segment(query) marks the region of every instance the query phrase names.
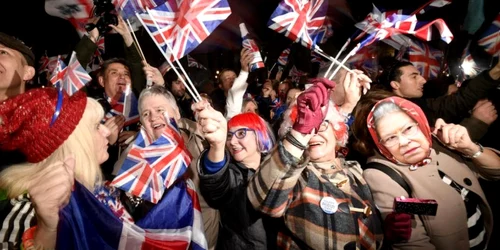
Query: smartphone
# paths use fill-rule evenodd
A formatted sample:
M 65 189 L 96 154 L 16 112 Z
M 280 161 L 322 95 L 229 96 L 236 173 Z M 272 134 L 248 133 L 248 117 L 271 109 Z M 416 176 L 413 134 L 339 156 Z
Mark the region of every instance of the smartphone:
M 437 212 L 438 205 L 436 201 L 437 200 L 429 199 L 406 198 L 404 197 L 396 197 L 394 201 L 393 210 L 398 213 L 404 213 L 416 215 L 422 215 L 435 216 Z

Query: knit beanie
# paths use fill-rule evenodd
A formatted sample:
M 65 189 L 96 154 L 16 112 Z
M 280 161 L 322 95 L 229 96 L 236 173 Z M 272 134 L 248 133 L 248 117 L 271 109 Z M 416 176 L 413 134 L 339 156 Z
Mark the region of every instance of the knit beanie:
M 86 106 L 87 99 L 86 95 L 83 91 L 79 91 L 70 97 L 65 91 L 50 87 L 34 89 L 9 99 L 0 104 L 0 149 L 9 151 L 12 150 L 20 150 L 26 157 L 28 162 L 33 163 L 39 162 L 49 157 L 58 147 L 62 145 L 74 130 L 81 119 Z

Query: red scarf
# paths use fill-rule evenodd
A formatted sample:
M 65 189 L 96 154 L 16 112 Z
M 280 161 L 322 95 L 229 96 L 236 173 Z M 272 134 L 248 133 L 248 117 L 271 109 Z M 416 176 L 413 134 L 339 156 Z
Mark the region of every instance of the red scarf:
M 414 120 L 418 123 L 419 128 L 423 133 L 427 139 L 429 143 L 429 147 L 432 147 L 432 137 L 430 128 L 426 117 L 421 108 L 412 102 L 402 98 L 398 97 L 388 97 L 377 102 L 372 109 L 369 114 L 367 118 L 367 126 L 370 133 L 374 142 L 381 154 L 389 160 L 399 165 L 399 163 L 393 156 L 385 146 L 380 143 L 380 139 L 376 130 L 373 114 L 374 110 L 382 103 L 391 102 L 393 103 Z M 421 160 L 423 161 L 411 165 L 421 166 L 424 165 L 428 162 L 428 159 Z M 430 150 L 429 153 L 430 156 Z

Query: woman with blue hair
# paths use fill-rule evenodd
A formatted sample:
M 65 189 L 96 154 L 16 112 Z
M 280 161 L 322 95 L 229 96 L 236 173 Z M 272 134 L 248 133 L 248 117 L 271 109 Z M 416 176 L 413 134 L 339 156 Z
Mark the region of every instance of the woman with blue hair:
M 273 249 L 276 245 L 275 239 L 277 235 L 273 225 L 276 224 L 272 218 L 265 216 L 253 209 L 247 198 L 246 191 L 249 179 L 254 175 L 263 158 L 274 146 L 274 137 L 267 123 L 259 116 L 253 113 L 245 113 L 239 114 L 230 119 L 226 125 L 226 121 L 220 112 L 215 111 L 212 107 L 199 104 L 198 115 L 198 123 L 207 140 L 210 144 L 210 148 L 201 154 L 198 167 L 200 182 L 200 190 L 205 199 L 210 206 L 219 210 L 221 215 L 221 225 L 216 249 Z

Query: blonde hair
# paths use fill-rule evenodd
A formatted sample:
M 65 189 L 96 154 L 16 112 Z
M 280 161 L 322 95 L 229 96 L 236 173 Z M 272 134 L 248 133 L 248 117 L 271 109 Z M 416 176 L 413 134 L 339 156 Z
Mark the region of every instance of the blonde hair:
M 50 167 L 54 167 L 54 163 L 62 161 L 68 156 L 73 155 L 75 160 L 75 179 L 92 192 L 97 185 L 102 185 L 103 177 L 96 153 L 94 141 L 95 132 L 104 115 L 103 109 L 99 103 L 93 99 L 87 98 L 86 108 L 80 121 L 74 130 L 65 142 L 54 151 L 49 157 L 38 163 L 24 163 L 11 166 L 0 173 L 0 189 L 4 189 L 8 191 L 8 196 L 12 198 L 20 195 L 28 190 L 28 184 L 35 175 L 45 169 Z

